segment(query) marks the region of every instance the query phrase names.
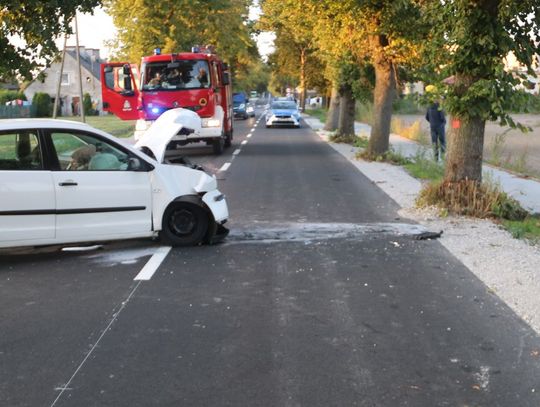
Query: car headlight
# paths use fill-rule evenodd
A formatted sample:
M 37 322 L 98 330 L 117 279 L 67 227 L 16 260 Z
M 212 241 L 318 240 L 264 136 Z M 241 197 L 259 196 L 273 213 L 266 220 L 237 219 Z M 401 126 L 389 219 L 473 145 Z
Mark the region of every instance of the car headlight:
M 211 118 L 203 118 L 202 121 L 202 127 L 220 127 L 221 125 L 221 121 L 217 119 Z

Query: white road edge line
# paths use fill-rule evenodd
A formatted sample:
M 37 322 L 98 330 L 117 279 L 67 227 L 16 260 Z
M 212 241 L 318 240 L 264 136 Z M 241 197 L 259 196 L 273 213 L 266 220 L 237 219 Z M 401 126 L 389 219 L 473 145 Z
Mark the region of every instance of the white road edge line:
M 234 155 L 238 155 L 241 151 L 241 149 L 238 149 L 234 151 L 233 154 Z
M 73 380 L 100 342 L 107 332 L 109 332 L 112 325 L 115 322 L 119 315 L 126 306 L 137 289 L 142 282 L 139 281 L 128 296 L 125 301 L 122 302 L 120 307 L 117 312 L 113 313 L 113 317 L 105 329 L 104 329 L 95 343 L 79 365 L 71 377 L 65 385 L 57 388 L 61 390 L 57 397 L 53 402 L 50 407 L 54 407 L 63 394 L 66 390 L 70 390 L 69 386 Z
M 227 171 L 227 170 L 230 166 L 231 164 L 230 162 L 226 162 L 218 171 L 218 172 L 222 172 Z
M 150 280 L 161 264 L 169 253 L 172 247 L 159 247 L 143 268 L 137 275 L 133 280 L 142 280 L 146 281 Z

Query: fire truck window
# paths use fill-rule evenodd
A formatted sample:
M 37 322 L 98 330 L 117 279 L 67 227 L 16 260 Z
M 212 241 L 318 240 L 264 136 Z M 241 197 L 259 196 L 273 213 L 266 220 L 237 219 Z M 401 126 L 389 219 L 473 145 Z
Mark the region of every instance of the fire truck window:
M 118 93 L 123 93 L 125 90 L 124 83 L 125 75 L 123 71 L 123 67 L 113 67 L 111 71 L 105 72 L 105 81 L 106 87 Z
M 204 60 L 179 60 L 172 62 L 159 62 L 147 63 L 143 68 L 143 90 L 153 91 L 158 90 L 173 90 L 196 89 L 206 88 L 210 87 L 211 83 L 208 63 Z

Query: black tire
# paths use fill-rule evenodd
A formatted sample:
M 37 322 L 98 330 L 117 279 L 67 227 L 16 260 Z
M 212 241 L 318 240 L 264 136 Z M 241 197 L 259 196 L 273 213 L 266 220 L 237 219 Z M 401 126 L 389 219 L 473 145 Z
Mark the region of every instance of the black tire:
M 226 133 L 226 135 L 224 143 L 224 147 L 226 148 L 231 146 L 233 137 L 233 129 L 230 130 L 230 131 Z
M 223 153 L 225 144 L 225 139 L 222 135 L 221 137 L 214 139 L 212 143 L 213 148 L 213 152 L 215 155 L 219 155 Z
M 166 210 L 163 216 L 162 227 L 160 234 L 160 238 L 165 242 L 173 246 L 191 246 L 196 245 L 204 241 L 207 235 L 209 224 L 209 217 L 204 209 L 193 204 L 185 203 L 172 203 Z

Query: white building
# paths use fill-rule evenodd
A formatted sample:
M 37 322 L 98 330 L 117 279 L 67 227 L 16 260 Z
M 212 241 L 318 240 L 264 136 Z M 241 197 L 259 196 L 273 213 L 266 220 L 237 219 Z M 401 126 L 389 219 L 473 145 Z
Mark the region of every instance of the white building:
M 64 67 L 61 82 L 60 94 L 61 110 L 61 114 L 65 116 L 78 115 L 82 106 L 79 93 L 79 83 L 76 47 L 71 46 L 66 48 Z M 105 61 L 100 58 L 99 50 L 88 48 L 81 46 L 80 49 L 83 94 L 90 93 L 94 108 L 101 113 L 102 109 L 101 84 L 100 77 L 100 64 Z M 56 94 L 61 65 L 60 57 L 56 62 L 52 63 L 50 67 L 46 68 L 43 72 L 45 76 L 44 80 L 36 79 L 27 86 L 24 92 L 28 100 L 31 101 L 34 95 L 39 92 L 48 93 L 54 101 Z

